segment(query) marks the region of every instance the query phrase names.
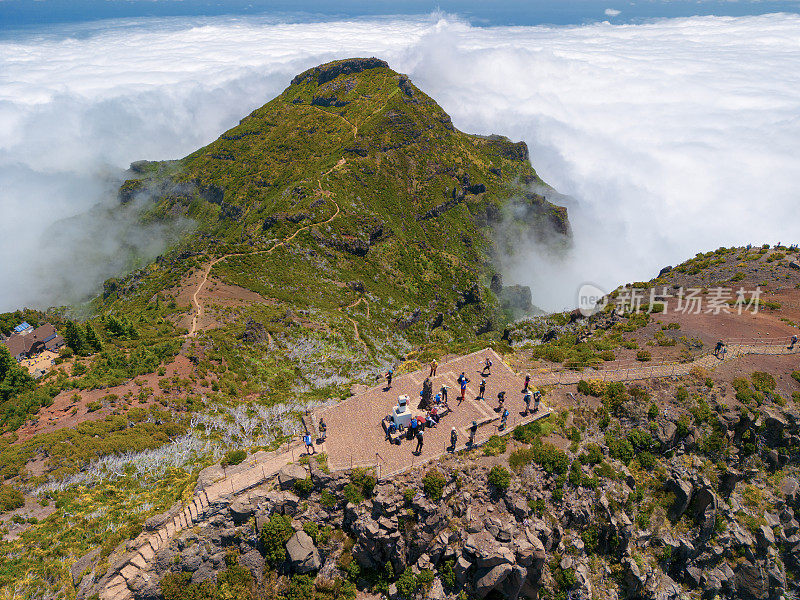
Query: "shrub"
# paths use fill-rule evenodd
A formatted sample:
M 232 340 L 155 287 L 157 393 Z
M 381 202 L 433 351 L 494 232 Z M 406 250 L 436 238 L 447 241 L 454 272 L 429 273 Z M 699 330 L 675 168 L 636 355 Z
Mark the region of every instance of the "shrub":
M 655 421 L 659 415 L 659 411 L 658 406 L 654 403 L 652 403 L 649 408 L 648 411 L 648 419 L 651 421 Z
M 13 510 L 20 508 L 24 505 L 24 498 L 22 493 L 14 487 L 7 485 L 0 485 L 0 512 L 4 512 Z
M 629 399 L 628 393 L 623 383 L 613 383 L 606 386 L 603 396 L 603 405 L 610 413 L 618 416 L 624 403 Z
M 309 494 L 313 489 L 314 486 L 311 478 L 309 477 L 303 479 L 299 479 L 294 482 L 294 488 L 298 495 L 304 496 Z
M 364 501 L 364 497 L 359 487 L 351 482 L 347 484 L 344 488 L 343 492 L 345 500 L 349 503 L 357 505 Z
M 601 396 L 605 390 L 605 385 L 599 381 L 593 381 L 579 380 L 577 387 L 577 391 L 582 394 L 597 397 Z
M 311 538 L 315 545 L 318 543 L 319 531 L 318 524 L 312 521 L 308 521 L 303 524 L 303 531 Z
M 642 362 L 646 362 L 651 360 L 652 356 L 650 352 L 646 350 L 641 350 L 637 352 L 636 356 L 636 360 Z
M 792 378 L 799 383 L 800 383 L 800 371 L 793 371 L 791 374 Z
M 314 600 L 315 594 L 314 578 L 308 574 L 296 574 L 292 576 L 289 584 L 289 588 L 286 596 L 287 600 Z
M 607 432 L 605 436 L 606 445 L 609 449 L 610 455 L 627 465 L 634 456 L 634 450 L 630 441 L 626 438 L 624 438 L 618 433 Z
M 572 464 L 569 471 L 569 475 L 568 479 L 571 484 L 576 487 L 579 487 L 581 483 L 581 465 L 580 461 L 576 460 Z
M 676 401 L 680 403 L 685 403 L 689 400 L 689 395 L 688 390 L 682 386 L 677 388 L 675 395 Z
M 603 455 L 601 447 L 597 444 L 591 443 L 586 446 L 586 452 L 580 456 L 580 460 L 583 464 L 590 465 L 595 465 L 600 463 L 603 459 Z
M 294 533 L 291 523 L 291 518 L 285 515 L 273 514 L 270 518 L 268 522 L 264 524 L 261 533 L 261 541 L 264 552 L 265 559 L 271 566 L 276 567 L 284 561 L 286 553 L 285 546 Z
M 320 495 L 320 503 L 323 507 L 328 508 L 334 508 L 337 504 L 337 500 L 335 496 L 327 489 L 323 489 Z
M 539 464 L 545 471 L 551 474 L 558 473 L 566 473 L 570 465 L 570 460 L 566 453 L 550 443 L 538 441 L 537 439 L 531 447 L 518 450 L 512 453 L 509 459 L 509 463 L 512 468 L 520 471 L 523 467 L 532 462 Z
M 360 489 L 361 494 L 365 497 L 371 497 L 374 488 L 377 482 L 376 478 L 369 469 L 363 468 L 352 469 L 350 476 L 351 483 L 352 483 Z
M 517 426 L 513 431 L 513 436 L 515 440 L 526 443 L 532 443 L 543 434 L 540 421 L 535 421 L 524 425 Z
M 408 487 L 403 490 L 403 496 L 405 503 L 410 503 L 416 495 L 417 491 L 413 487 Z
M 628 441 L 630 442 L 636 452 L 652 449 L 653 443 L 652 435 L 648 432 L 637 428 L 630 430 L 627 436 Z
M 509 488 L 511 479 L 511 474 L 508 470 L 501 466 L 495 465 L 491 469 L 488 475 L 488 483 L 500 492 L 504 492 Z
M 247 456 L 247 452 L 242 449 L 235 449 L 227 452 L 224 456 L 221 462 L 221 466 L 225 467 L 240 464 L 245 460 Z
M 751 378 L 754 388 L 761 392 L 766 393 L 774 391 L 776 387 L 776 382 L 773 376 L 765 372 L 755 372 L 751 374 Z
M 443 562 L 439 568 L 439 572 L 444 589 L 451 589 L 455 588 L 456 580 L 454 569 L 454 561 L 450 559 Z
M 411 598 L 420 587 L 419 583 L 411 568 L 412 567 L 407 567 L 403 573 L 398 578 L 396 584 L 398 595 L 402 598 L 407 600 Z
M 618 479 L 618 474 L 610 464 L 606 462 L 602 462 L 593 470 L 596 476 L 614 480 Z
M 594 524 L 581 533 L 581 537 L 588 555 L 590 555 L 595 553 L 598 547 L 599 537 L 599 533 L 597 525 Z
M 497 456 L 506 452 L 507 446 L 507 438 L 495 435 L 492 435 L 486 443 L 483 448 L 484 455 L 489 456 Z
M 443 475 L 438 470 L 430 469 L 422 480 L 424 490 L 427 497 L 432 500 L 437 501 L 441 499 L 443 489 L 445 485 L 446 481 Z
M 647 451 L 643 451 L 637 455 L 639 463 L 644 470 L 651 471 L 655 466 L 656 460 L 653 454 Z

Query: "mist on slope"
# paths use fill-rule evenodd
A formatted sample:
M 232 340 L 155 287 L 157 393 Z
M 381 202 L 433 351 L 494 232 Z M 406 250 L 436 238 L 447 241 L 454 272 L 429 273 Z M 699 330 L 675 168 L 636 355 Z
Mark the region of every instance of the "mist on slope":
M 620 282 L 650 278 L 663 266 L 718 246 L 754 242 L 797 242 L 796 176 L 800 171 L 800 46 L 800 18 L 792 15 L 664 20 L 636 25 L 595 24 L 578 27 L 473 27 L 448 15 L 294 24 L 262 19 L 152 20 L 107 23 L 7 36 L 0 44 L 0 209 L 4 224 L 0 244 L 0 310 L 65 302 L 97 293 L 103 278 L 130 265 L 128 257 L 160 254 L 175 233 L 155 228 L 139 231 L 126 216 L 91 207 L 115 207 L 115 188 L 130 161 L 178 158 L 205 144 L 281 91 L 296 72 L 334 58 L 375 55 L 385 59 L 443 106 L 460 129 L 473 133 L 499 133 L 528 142 L 534 166 L 542 178 L 575 201 L 570 210 L 575 249 L 565 258 L 548 256 L 545 244 L 528 243 L 502 262 L 506 282 L 531 285 L 535 304 L 551 309 L 574 306 L 578 286 L 587 281 L 609 288 Z M 69 260 L 90 239 L 91 251 Z

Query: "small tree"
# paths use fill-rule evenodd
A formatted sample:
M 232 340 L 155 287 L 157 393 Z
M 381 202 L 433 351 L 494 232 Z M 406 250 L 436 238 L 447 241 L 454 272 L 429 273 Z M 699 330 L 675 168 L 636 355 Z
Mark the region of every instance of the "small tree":
M 4 344 L 0 344 L 0 401 L 4 402 L 13 396 L 22 391 L 32 388 L 36 384 L 30 375 L 27 370 L 22 368 L 11 355 Z
M 102 349 L 102 344 L 92 324 L 87 322 L 85 326 L 86 334 L 86 340 L 87 344 L 93 351 L 98 352 Z
M 510 485 L 511 478 L 511 474 L 508 470 L 501 466 L 495 465 L 497 466 L 492 467 L 488 475 L 488 483 L 494 487 L 497 491 L 502 492 L 507 491 Z
M 422 480 L 424 490 L 427 497 L 432 500 L 437 501 L 441 499 L 444 486 L 446 482 L 444 477 L 437 469 L 430 469 Z
M 68 320 L 66 324 L 64 337 L 67 345 L 78 355 L 83 356 L 89 353 L 88 351 L 85 332 L 73 321 Z
M 293 534 L 294 530 L 291 524 L 291 519 L 285 515 L 273 514 L 268 521 L 263 527 L 261 533 L 261 540 L 266 560 L 271 566 L 275 567 L 284 561 L 286 554 L 285 546 Z

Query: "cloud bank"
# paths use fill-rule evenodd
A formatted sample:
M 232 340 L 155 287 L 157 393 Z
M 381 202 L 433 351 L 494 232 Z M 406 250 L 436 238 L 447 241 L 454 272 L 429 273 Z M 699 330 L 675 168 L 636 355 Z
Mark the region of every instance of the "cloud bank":
M 506 281 L 531 285 L 536 303 L 552 309 L 574 305 L 578 286 L 588 280 L 605 287 L 652 277 L 660 267 L 720 245 L 798 240 L 797 175 L 800 171 L 800 17 L 792 15 L 728 18 L 709 17 L 665 20 L 637 25 L 596 24 L 578 27 L 473 27 L 451 16 L 292 24 L 260 19 L 126 21 L 7 37 L 0 41 L 0 209 L 5 227 L 0 242 L 0 311 L 26 304 L 47 305 L 94 292 L 111 265 L 82 277 L 67 295 L 41 283 L 52 275 L 52 256 L 70 251 L 70 243 L 44 251 L 56 222 L 78 216 L 99 202 L 111 207 L 121 172 L 133 160 L 178 158 L 209 142 L 283 89 L 295 73 L 315 64 L 343 56 L 378 55 L 406 73 L 449 112 L 458 128 L 474 133 L 499 133 L 527 141 L 537 172 L 558 190 L 576 200 L 571 209 L 576 245 L 570 257 L 556 261 L 537 248 L 505 265 Z M 163 246 L 162 232 L 149 232 L 141 242 L 124 227 L 105 227 L 102 242 L 106 258 L 129 246 L 157 253 Z

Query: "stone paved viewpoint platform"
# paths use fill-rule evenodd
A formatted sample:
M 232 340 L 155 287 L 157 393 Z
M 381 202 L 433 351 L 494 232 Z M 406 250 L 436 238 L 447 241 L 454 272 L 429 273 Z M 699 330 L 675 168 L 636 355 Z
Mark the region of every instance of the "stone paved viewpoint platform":
M 415 414 L 424 380 L 429 375 L 429 367 L 393 378 L 391 389 L 386 389 L 385 383 L 320 411 L 318 415 L 326 420 L 328 464 L 333 471 L 361 466 L 376 466 L 379 477 L 385 477 L 438 458 L 445 453 L 450 444 L 451 429 L 455 426 L 458 436 L 457 450 L 463 449 L 469 438 L 468 429 L 475 420 L 479 425 L 475 440 L 477 446 L 499 432 L 501 413 L 494 410 L 498 407 L 497 393 L 505 390 L 505 406 L 510 412 L 504 433 L 510 432 L 515 426 L 547 416 L 550 412 L 543 404 L 537 413 L 524 416 L 523 388 L 524 378 L 514 373 L 493 349 L 486 349 L 439 364 L 436 376 L 432 378 L 434 396 L 444 384 L 448 386 L 448 401 L 451 411 L 443 417 L 436 428 L 425 428 L 423 450 L 419 457 L 412 453 L 416 446 L 416 440 L 403 439 L 399 446 L 390 444 L 380 423 L 386 415 L 391 414 L 399 395 L 408 395 L 410 407 Z M 485 357 L 492 359 L 491 375 L 486 377 L 485 400 L 477 400 Z M 459 402 L 460 386 L 457 379 L 463 371 L 469 380 L 465 402 Z
M 434 395 L 444 383 L 449 386 L 448 403 L 453 410 L 443 418 L 437 428 L 426 429 L 423 451 L 419 457 L 412 454 L 417 442 L 405 439 L 400 446 L 388 444 L 380 422 L 390 412 L 400 394 L 408 394 L 412 409 L 417 405 L 422 384 L 429 371 L 429 367 L 394 378 L 391 390 L 384 390 L 384 384 L 319 411 L 317 417 L 324 416 L 327 426 L 327 442 L 316 446 L 317 452 L 326 452 L 331 470 L 341 470 L 359 466 L 376 467 L 378 477 L 383 478 L 437 459 L 446 452 L 452 427 L 456 427 L 458 434 L 457 450 L 463 450 L 469 436 L 467 430 L 474 419 L 479 423 L 475 445 L 480 445 L 497 433 L 509 434 L 514 427 L 547 416 L 551 411 L 542 404 L 538 413 L 525 415 L 522 390 L 524 379 L 512 371 L 492 349 L 487 349 L 441 363 L 433 383 Z M 181 531 L 204 522 L 236 498 L 270 482 L 283 466 L 300 458 L 303 452 L 302 443 L 297 440 L 275 452 L 256 452 L 240 465 L 221 472 L 208 486 L 197 490 L 191 502 L 174 506 L 170 511 L 155 519 L 159 523 L 125 544 L 126 552 L 113 556 L 99 596 L 100 600 L 132 600 L 135 591 L 150 582 L 149 566 L 157 551 Z M 696 366 L 713 370 L 716 366 L 751 354 L 772 355 L 800 354 L 800 345 L 791 347 L 771 340 L 728 344 L 728 351 L 722 358 L 709 354 L 688 363 L 673 363 L 585 373 L 566 371 L 533 375 L 530 387 L 573 384 L 582 378 L 606 381 L 626 381 L 686 375 Z M 493 361 L 492 374 L 487 378 L 486 401 L 476 399 L 484 360 L 488 356 Z M 497 392 L 506 390 L 505 406 L 510 413 L 505 431 L 499 432 L 500 414 L 494 411 L 497 406 Z M 465 401 L 460 404 L 457 378 L 463 370 L 470 380 Z

